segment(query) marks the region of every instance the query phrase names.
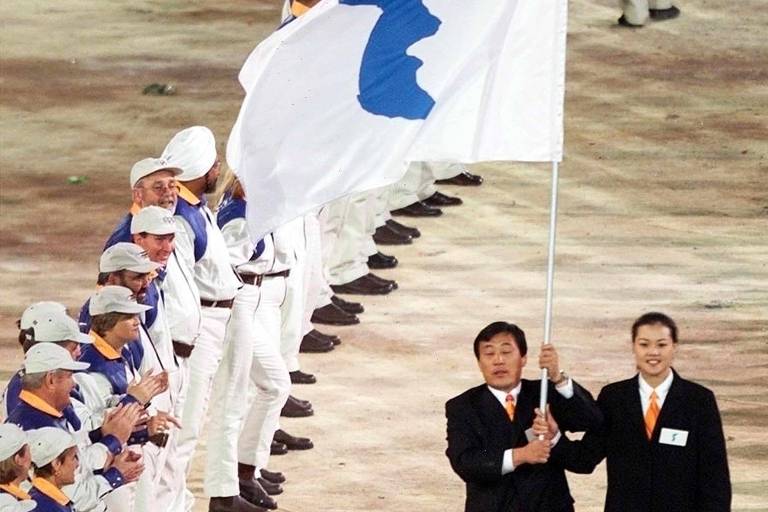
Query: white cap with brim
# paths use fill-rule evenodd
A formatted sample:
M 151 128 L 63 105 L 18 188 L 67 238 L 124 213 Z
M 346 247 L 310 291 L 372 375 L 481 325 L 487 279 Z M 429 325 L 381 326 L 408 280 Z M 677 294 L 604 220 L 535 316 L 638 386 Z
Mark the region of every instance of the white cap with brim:
M 201 126 L 194 126 L 180 131 L 173 137 L 164 150 L 161 157 L 173 165 L 182 169 L 183 173 L 176 178 L 180 181 L 185 182 L 202 177 L 213 167 L 217 157 L 215 138 L 212 132 L 209 128 Z
M 172 213 L 168 210 L 164 208 L 156 206 L 149 206 L 141 209 L 138 213 L 133 216 L 131 223 L 131 234 L 146 233 L 156 235 L 164 235 L 176 233 L 176 222 Z
M 137 303 L 133 293 L 130 289 L 120 286 L 104 286 L 98 290 L 90 297 L 89 304 L 89 312 L 91 316 L 100 315 L 110 313 L 139 314 L 148 310 L 153 309 L 149 306 Z
M 139 180 L 149 175 L 162 170 L 170 171 L 176 176 L 180 175 L 182 171 L 181 169 L 170 164 L 166 159 L 160 158 L 146 158 L 134 164 L 130 173 L 130 182 L 131 188 L 135 187 Z
M 54 460 L 66 450 L 77 445 L 75 438 L 67 431 L 61 428 L 53 427 L 43 427 L 29 432 L 30 443 L 31 458 L 36 467 L 40 468 L 50 463 Z
M 28 512 L 36 510 L 37 504 L 34 500 L 19 500 L 13 495 L 5 493 L 0 493 L 0 512 Z
M 150 260 L 145 250 L 139 246 L 135 244 L 127 242 L 120 242 L 106 249 L 101 255 L 99 265 L 99 271 L 103 273 L 113 272 L 127 270 L 139 273 L 148 273 L 154 271 L 162 265 Z
M 32 304 L 25 309 L 20 319 L 19 324 L 20 329 L 27 329 L 33 326 L 33 322 L 38 318 L 43 317 L 48 314 L 52 314 L 58 311 L 66 313 L 66 308 L 64 305 L 57 302 L 49 301 L 41 301 Z
M 10 423 L 0 424 L 0 461 L 4 461 L 15 454 L 28 442 L 26 433 L 17 425 Z
M 43 373 L 58 370 L 81 371 L 90 367 L 89 363 L 74 361 L 68 351 L 62 347 L 53 343 L 43 342 L 35 345 L 30 348 L 25 355 L 24 364 L 24 370 L 26 374 L 30 374 Z
M 33 331 L 33 337 L 35 342 L 54 342 L 73 341 L 83 344 L 91 344 L 93 339 L 89 336 L 79 331 L 78 323 L 63 311 L 59 310 L 49 310 L 44 312 L 38 311 L 31 323 L 30 327 Z

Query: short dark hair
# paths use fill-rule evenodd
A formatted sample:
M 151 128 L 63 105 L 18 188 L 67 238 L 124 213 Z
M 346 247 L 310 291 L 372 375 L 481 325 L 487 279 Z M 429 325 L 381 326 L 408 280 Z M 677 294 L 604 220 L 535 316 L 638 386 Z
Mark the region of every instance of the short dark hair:
M 22 474 L 24 473 L 23 468 L 15 463 L 15 456 L 23 456 L 25 451 L 29 449 L 27 444 L 24 444 L 18 451 L 6 459 L 0 462 L 0 484 L 4 485 L 12 482 Z
M 91 330 L 100 336 L 105 336 L 107 332 L 114 328 L 117 323 L 126 319 L 134 317 L 136 315 L 117 312 L 109 312 L 109 313 L 91 316 Z
M 97 285 L 103 286 L 106 285 L 108 280 L 110 276 L 113 272 L 99 272 L 97 278 Z
M 22 347 L 23 351 L 25 354 L 35 345 L 39 343 L 35 338 L 34 327 L 31 328 L 20 330 L 18 340 Z M 51 341 L 51 343 L 62 345 L 71 341 L 72 340 L 61 340 L 57 341 Z
M 36 477 L 44 478 L 48 478 L 54 475 L 53 461 L 52 461 L 40 467 L 38 467 L 33 461 L 32 466 L 33 472 Z M 61 452 L 54 460 L 60 463 L 64 462 L 66 457 L 72 450 L 77 448 L 73 446 L 66 449 Z
M 514 339 L 521 356 L 526 356 L 527 352 L 527 344 L 524 331 L 514 324 L 502 321 L 498 321 L 490 324 L 481 330 L 475 338 L 473 347 L 476 358 L 479 358 L 479 344 L 485 341 L 489 341 L 495 336 L 502 333 L 509 333 Z
M 32 328 L 26 329 L 20 329 L 18 336 L 18 341 L 22 348 L 25 354 L 30 347 L 34 344 L 34 332 Z
M 648 312 L 636 319 L 632 326 L 631 335 L 632 333 L 632 341 L 634 341 L 640 326 L 660 324 L 668 328 L 672 339 L 674 343 L 678 343 L 678 332 L 676 324 L 670 317 L 665 314 L 658 312 Z

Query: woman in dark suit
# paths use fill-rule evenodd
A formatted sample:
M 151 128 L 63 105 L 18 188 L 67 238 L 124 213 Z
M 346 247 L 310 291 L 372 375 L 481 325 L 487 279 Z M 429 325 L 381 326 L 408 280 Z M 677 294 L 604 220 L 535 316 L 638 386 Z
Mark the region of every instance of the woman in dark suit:
M 574 472 L 591 473 L 597 464 L 606 459 L 608 480 L 605 512 L 711 512 L 730 511 L 731 489 L 725 443 L 719 411 L 712 391 L 680 376 L 671 366 L 678 344 L 676 323 L 663 313 L 647 313 L 636 320 L 632 328 L 632 349 L 639 374 L 629 379 L 609 384 L 603 388 L 597 400 L 604 417 L 602 428 L 587 431 L 582 441 L 569 441 L 565 436 L 553 447 L 550 460 Z M 557 425 L 550 421 L 550 431 L 557 431 Z

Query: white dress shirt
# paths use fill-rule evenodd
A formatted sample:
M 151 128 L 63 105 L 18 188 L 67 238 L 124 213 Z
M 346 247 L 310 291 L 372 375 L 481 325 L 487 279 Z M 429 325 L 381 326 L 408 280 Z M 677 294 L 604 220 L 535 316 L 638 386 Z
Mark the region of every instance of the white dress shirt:
M 661 409 L 671 386 L 673 379 L 673 373 L 671 369 L 668 375 L 661 384 L 659 384 L 654 390 L 640 375 L 638 379 L 639 383 L 639 390 L 643 415 L 644 416 L 648 409 L 650 402 L 650 397 L 653 391 L 656 392 L 659 409 Z

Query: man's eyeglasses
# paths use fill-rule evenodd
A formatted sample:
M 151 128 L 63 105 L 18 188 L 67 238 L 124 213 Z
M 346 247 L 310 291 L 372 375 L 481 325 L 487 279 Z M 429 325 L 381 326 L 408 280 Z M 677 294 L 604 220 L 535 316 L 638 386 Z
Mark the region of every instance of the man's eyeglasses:
M 177 193 L 179 190 L 179 186 L 176 181 L 172 181 L 167 183 L 157 182 L 150 187 L 151 190 L 157 194 L 161 194 L 165 192 L 175 190 Z

